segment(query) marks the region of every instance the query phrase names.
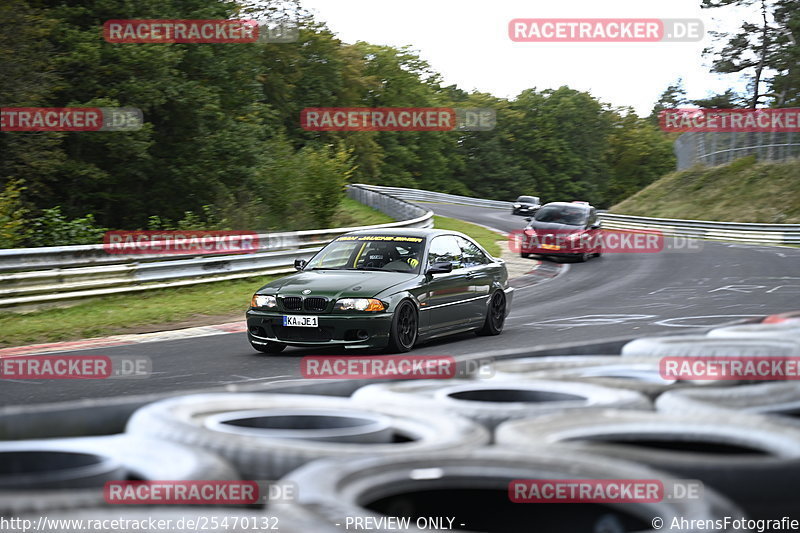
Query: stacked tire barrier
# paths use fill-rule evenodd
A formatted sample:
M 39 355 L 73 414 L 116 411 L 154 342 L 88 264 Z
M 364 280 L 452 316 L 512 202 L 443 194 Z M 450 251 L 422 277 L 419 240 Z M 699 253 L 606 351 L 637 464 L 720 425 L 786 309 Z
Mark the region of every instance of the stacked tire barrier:
M 800 488 L 800 425 L 794 415 L 800 411 L 800 388 L 795 383 L 665 379 L 657 369 L 661 357 L 800 357 L 799 319 L 790 315 L 783 320 L 713 329 L 704 334 L 643 338 L 626 343 L 618 354 L 507 357 L 486 363 L 468 376 L 445 380 L 372 381 L 346 396 L 260 392 L 181 395 L 144 405 L 131 414 L 123 434 L 2 442 L 0 448 L 0 511 L 5 516 L 58 519 L 67 525 L 53 531 L 78 531 L 75 519 L 175 518 L 171 531 L 190 531 L 186 519 L 274 520 L 280 531 L 348 531 L 358 523 L 363 531 L 417 531 L 526 531 L 535 520 L 537 531 L 653 531 L 654 520 L 684 524 L 679 531 L 742 531 L 741 525 L 725 525 L 724 518 L 775 519 L 796 513 Z M 244 507 L 111 506 L 104 500 L 102 487 L 109 481 L 118 480 L 273 480 L 298 487 L 293 499 Z M 510 484 L 518 480 L 656 480 L 668 487 L 690 480 L 703 483 L 700 498 L 629 501 L 625 503 L 518 503 L 511 498 Z

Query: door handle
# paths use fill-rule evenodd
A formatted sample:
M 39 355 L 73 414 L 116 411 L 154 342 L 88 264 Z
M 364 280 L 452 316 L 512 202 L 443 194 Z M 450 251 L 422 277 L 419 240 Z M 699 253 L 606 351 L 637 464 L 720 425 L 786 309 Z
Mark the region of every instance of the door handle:
M 475 278 L 478 274 L 475 272 L 470 272 L 466 273 L 466 279 L 471 279 Z

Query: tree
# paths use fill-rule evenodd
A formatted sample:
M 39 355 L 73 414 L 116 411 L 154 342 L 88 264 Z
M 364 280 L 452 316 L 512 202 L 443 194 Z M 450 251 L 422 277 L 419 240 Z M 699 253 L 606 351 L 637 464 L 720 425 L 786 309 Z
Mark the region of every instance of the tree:
M 604 205 L 613 205 L 637 192 L 675 168 L 675 157 L 670 138 L 662 132 L 647 119 L 639 118 L 630 108 L 617 110 L 613 114 L 614 126 L 609 138 L 607 157 L 610 174 L 608 186 L 604 196 Z
M 732 34 L 716 32 L 712 34 L 723 44 L 720 49 L 707 48 L 703 54 L 713 56 L 712 72 L 727 74 L 742 74 L 750 79 L 747 106 L 752 108 L 773 103 L 784 105 L 787 97 L 792 98 L 786 89 L 797 88 L 798 50 L 800 1 L 796 0 L 702 0 L 701 8 L 716 9 L 728 7 L 751 7 L 758 13 L 756 22 L 744 21 L 737 32 Z M 762 89 L 765 85 L 771 87 L 772 93 Z
M 701 108 L 726 109 L 730 109 L 742 107 L 746 104 L 746 101 L 732 90 L 728 89 L 723 93 L 710 96 L 706 98 L 690 100 L 690 103 Z
M 662 93 L 652 109 L 650 114 L 648 120 L 655 125 L 659 125 L 659 116 L 660 112 L 666 109 L 673 109 L 678 108 L 687 103 L 686 92 L 683 84 L 683 80 L 679 78 L 674 84 L 668 86 Z

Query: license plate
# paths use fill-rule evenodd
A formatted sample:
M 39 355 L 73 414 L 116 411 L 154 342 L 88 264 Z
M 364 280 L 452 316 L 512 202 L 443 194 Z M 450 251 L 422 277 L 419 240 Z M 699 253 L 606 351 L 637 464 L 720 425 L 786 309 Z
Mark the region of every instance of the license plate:
M 318 327 L 318 316 L 302 316 L 292 315 L 290 316 L 283 316 L 283 326 L 300 327 Z
M 542 248 L 548 250 L 560 250 L 561 248 L 560 246 L 556 245 L 542 244 Z

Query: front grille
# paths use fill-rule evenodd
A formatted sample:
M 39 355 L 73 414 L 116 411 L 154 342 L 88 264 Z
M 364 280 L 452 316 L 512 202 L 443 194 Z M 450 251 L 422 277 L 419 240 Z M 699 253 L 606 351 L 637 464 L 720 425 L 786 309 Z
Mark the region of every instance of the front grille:
M 325 311 L 327 304 L 327 298 L 321 297 L 309 297 L 304 300 L 304 309 L 308 311 L 314 311 L 318 312 Z
M 328 327 L 307 328 L 303 327 L 295 327 L 273 326 L 273 330 L 279 340 L 292 341 L 300 341 L 321 342 L 330 341 L 332 338 L 332 328 Z
M 302 309 L 302 299 L 299 297 L 283 297 L 282 302 L 284 309 L 291 311 L 298 311 Z

